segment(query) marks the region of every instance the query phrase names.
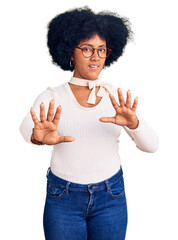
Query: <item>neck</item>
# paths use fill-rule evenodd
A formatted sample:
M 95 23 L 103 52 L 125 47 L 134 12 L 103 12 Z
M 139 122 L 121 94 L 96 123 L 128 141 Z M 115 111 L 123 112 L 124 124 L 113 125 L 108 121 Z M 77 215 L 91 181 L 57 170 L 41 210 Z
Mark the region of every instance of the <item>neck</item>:
M 91 91 L 90 87 L 89 89 L 89 84 L 94 84 L 93 87 L 94 85 L 96 89 L 98 89 L 101 87 L 97 86 L 96 85 L 96 84 L 100 84 L 100 80 L 99 79 L 95 80 L 92 81 L 87 79 L 79 78 L 72 76 L 70 82 L 69 80 L 69 85 L 71 88 L 71 89 L 79 91 L 81 90 L 82 91 L 86 90 L 87 91 Z
M 94 81 L 98 80 L 98 78 L 92 79 L 87 78 L 83 77 L 80 76 L 74 73 L 73 76 L 74 77 L 79 79 L 86 80 Z

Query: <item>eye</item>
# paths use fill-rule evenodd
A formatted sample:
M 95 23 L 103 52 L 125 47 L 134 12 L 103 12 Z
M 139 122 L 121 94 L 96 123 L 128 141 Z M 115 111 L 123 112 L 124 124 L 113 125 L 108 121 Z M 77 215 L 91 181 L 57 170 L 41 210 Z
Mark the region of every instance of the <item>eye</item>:
M 83 51 L 88 52 L 92 50 L 88 48 L 82 48 Z
M 104 49 L 99 49 L 100 52 L 105 52 L 107 50 L 103 48 Z

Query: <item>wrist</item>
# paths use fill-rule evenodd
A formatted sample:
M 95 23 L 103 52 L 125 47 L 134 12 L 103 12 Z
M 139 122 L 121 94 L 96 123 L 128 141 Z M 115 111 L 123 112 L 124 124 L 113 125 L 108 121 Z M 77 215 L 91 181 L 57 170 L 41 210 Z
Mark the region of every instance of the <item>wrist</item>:
M 132 130 L 134 130 L 138 127 L 139 123 L 138 117 L 134 124 L 130 125 L 127 125 L 128 128 Z
M 38 145 L 44 145 L 44 143 L 36 140 L 33 135 L 33 131 L 31 137 L 31 142 Z M 34 127 L 33 130 L 34 132 Z

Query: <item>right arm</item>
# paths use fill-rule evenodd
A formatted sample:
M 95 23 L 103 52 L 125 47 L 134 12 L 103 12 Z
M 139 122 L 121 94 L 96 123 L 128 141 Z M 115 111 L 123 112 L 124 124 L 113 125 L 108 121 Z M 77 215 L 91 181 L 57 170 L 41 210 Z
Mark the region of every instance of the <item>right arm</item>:
M 21 124 L 19 129 L 26 142 L 41 145 L 40 142 L 41 142 L 48 145 L 53 145 L 57 144 L 61 142 L 70 142 L 75 140 L 73 137 L 69 136 L 59 136 L 58 133 L 57 128 L 61 114 L 62 106 L 60 105 L 56 108 L 53 100 L 55 99 L 54 90 L 53 88 L 48 88 L 48 89 L 40 94 L 35 101 L 32 108 L 30 110 L 23 120 Z M 54 116 L 54 111 L 55 107 L 56 109 L 56 112 Z
M 46 114 L 48 110 L 49 102 L 52 100 L 50 99 L 55 99 L 55 96 L 54 89 L 49 87 L 39 95 L 36 99 L 33 104 L 33 108 L 39 120 L 40 118 L 40 106 L 41 102 L 43 102 L 45 106 L 45 112 Z M 31 141 L 31 137 L 33 132 L 34 124 L 33 120 L 32 119 L 30 111 L 29 111 L 22 121 L 20 126 L 19 129 L 25 141 L 29 143 L 33 144 Z

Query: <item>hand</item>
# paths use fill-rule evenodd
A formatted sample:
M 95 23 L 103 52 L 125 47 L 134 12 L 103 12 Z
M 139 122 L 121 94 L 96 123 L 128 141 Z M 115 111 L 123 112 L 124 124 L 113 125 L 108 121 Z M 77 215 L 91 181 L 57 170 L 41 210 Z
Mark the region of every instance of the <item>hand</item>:
M 117 124 L 117 125 L 126 126 L 131 129 L 135 129 L 138 127 L 139 121 L 136 115 L 136 110 L 138 102 L 138 97 L 135 98 L 132 107 L 131 106 L 131 93 L 129 89 L 127 92 L 127 97 L 126 102 L 125 104 L 124 98 L 122 94 L 122 92 L 120 88 L 117 89 L 120 106 L 118 104 L 115 99 L 113 95 L 109 94 L 110 99 L 112 104 L 116 111 L 116 115 L 113 117 L 103 117 L 99 119 L 102 122 L 109 122 Z
M 47 119 L 45 117 L 45 108 L 44 103 L 41 103 L 40 106 L 40 119 L 41 119 L 40 123 L 37 117 L 33 108 L 31 107 L 30 111 L 32 118 L 33 121 L 35 125 L 33 131 L 33 138 L 39 142 L 41 142 L 48 145 L 54 145 L 63 142 L 70 142 L 75 140 L 76 139 L 70 136 L 59 136 L 58 133 L 57 128 L 59 121 L 61 113 L 62 107 L 60 104 L 57 109 L 53 121 L 52 119 L 54 111 L 54 100 L 52 99 L 49 104 Z

